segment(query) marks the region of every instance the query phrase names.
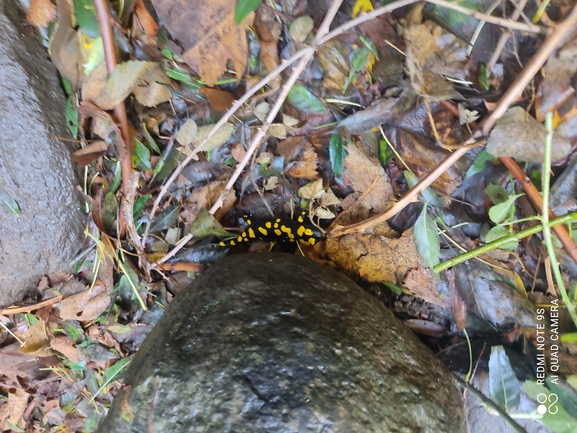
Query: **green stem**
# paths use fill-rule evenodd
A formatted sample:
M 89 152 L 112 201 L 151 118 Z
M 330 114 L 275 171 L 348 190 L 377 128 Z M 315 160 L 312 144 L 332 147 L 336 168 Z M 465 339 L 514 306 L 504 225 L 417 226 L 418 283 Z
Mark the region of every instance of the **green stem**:
M 551 228 L 549 220 L 549 195 L 550 181 L 551 159 L 551 146 L 553 131 L 552 125 L 553 119 L 552 113 L 547 113 L 545 123 L 547 133 L 545 143 L 543 168 L 542 177 L 542 214 L 543 236 L 557 284 L 563 301 L 576 326 L 577 326 L 577 313 L 574 305 L 568 295 L 562 279 L 559 264 L 556 258 L 551 235 Z
M 543 224 L 539 224 L 515 233 L 498 239 L 492 242 L 443 262 L 433 267 L 433 271 L 438 273 L 456 265 L 475 258 L 480 255 L 502 247 L 511 241 L 525 238 L 543 231 Z M 555 219 L 549 222 L 549 227 L 572 222 L 577 220 L 577 212 L 574 212 Z

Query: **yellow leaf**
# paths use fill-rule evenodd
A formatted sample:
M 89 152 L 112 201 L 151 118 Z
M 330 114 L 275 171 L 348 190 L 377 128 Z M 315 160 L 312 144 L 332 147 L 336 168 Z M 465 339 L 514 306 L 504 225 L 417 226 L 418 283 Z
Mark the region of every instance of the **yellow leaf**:
M 374 10 L 374 9 L 370 0 L 356 0 L 355 5 L 354 5 L 351 17 L 354 18 L 360 13 L 362 12 L 364 13 L 369 12 Z

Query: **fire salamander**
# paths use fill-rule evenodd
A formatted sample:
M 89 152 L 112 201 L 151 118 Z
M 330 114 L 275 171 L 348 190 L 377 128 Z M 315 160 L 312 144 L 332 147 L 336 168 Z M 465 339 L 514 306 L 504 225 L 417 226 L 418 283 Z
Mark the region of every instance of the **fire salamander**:
M 248 226 L 245 230 L 235 238 L 220 242 L 219 246 L 235 246 L 256 239 L 264 240 L 276 243 L 285 244 L 298 241 L 302 241 L 311 245 L 315 245 L 317 241 L 323 237 L 321 230 L 310 223 L 307 220 L 305 211 L 295 219 L 283 218 L 269 219 L 255 222 L 250 214 L 243 217 Z

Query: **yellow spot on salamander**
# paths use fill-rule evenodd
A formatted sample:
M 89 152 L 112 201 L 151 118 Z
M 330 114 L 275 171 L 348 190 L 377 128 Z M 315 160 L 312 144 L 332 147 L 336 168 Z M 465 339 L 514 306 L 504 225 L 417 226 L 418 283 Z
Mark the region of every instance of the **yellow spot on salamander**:
M 288 238 L 292 241 L 296 238 L 295 237 L 292 233 L 293 232 L 288 232 L 287 234 Z
M 253 229 L 249 227 L 248 230 L 248 234 L 251 239 L 257 238 L 256 237 L 255 233 Z
M 246 222 L 249 226 L 252 225 L 252 220 L 248 219 L 245 219 Z
M 220 241 L 219 244 L 219 245 L 225 247 L 223 246 L 227 246 L 225 242 L 224 241 Z
M 268 220 L 265 224 L 265 227 L 269 229 L 273 228 L 272 227 L 272 223 L 269 221 Z
M 242 236 L 238 236 L 237 239 L 238 242 L 242 242 L 243 241 L 243 237 Z
M 281 231 L 285 233 L 290 233 L 291 231 L 292 230 L 288 227 L 284 225 L 281 226 Z
M 303 217 L 301 216 L 300 215 L 297 219 L 297 220 L 299 223 L 303 223 L 304 221 Z
M 311 246 L 315 245 L 316 241 L 316 239 L 314 238 L 310 238 L 308 241 L 308 242 Z
M 277 229 L 275 229 L 274 232 L 278 237 L 282 236 L 282 234 L 281 230 Z
M 307 230 L 306 228 L 304 232 L 305 234 L 305 235 L 309 236 L 313 236 L 313 231 L 311 229 L 307 228 Z
M 267 230 L 266 229 L 262 227 L 258 227 L 258 230 L 262 235 L 267 236 L 268 234 Z M 268 224 L 270 224 L 269 222 Z
M 241 236 L 244 238 L 248 237 L 247 236 L 246 230 L 245 232 L 242 232 Z
M 231 239 L 230 244 L 231 246 L 235 246 L 236 244 L 233 239 L 232 241 Z
M 298 227 L 297 232 L 297 233 L 299 237 L 303 237 L 303 235 L 305 231 L 305 227 L 301 225 L 301 226 Z

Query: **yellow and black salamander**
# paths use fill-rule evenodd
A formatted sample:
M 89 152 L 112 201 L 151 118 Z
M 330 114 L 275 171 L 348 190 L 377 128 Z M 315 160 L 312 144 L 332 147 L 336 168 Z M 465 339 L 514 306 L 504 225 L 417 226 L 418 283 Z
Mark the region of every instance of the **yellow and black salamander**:
M 311 245 L 313 245 L 324 236 L 319 228 L 315 226 L 308 220 L 306 210 L 295 219 L 285 218 L 274 218 L 255 221 L 250 214 L 243 217 L 248 227 L 240 234 L 236 237 L 219 243 L 220 246 L 235 246 L 256 239 L 264 240 L 276 243 L 285 244 L 292 242 L 302 241 Z

